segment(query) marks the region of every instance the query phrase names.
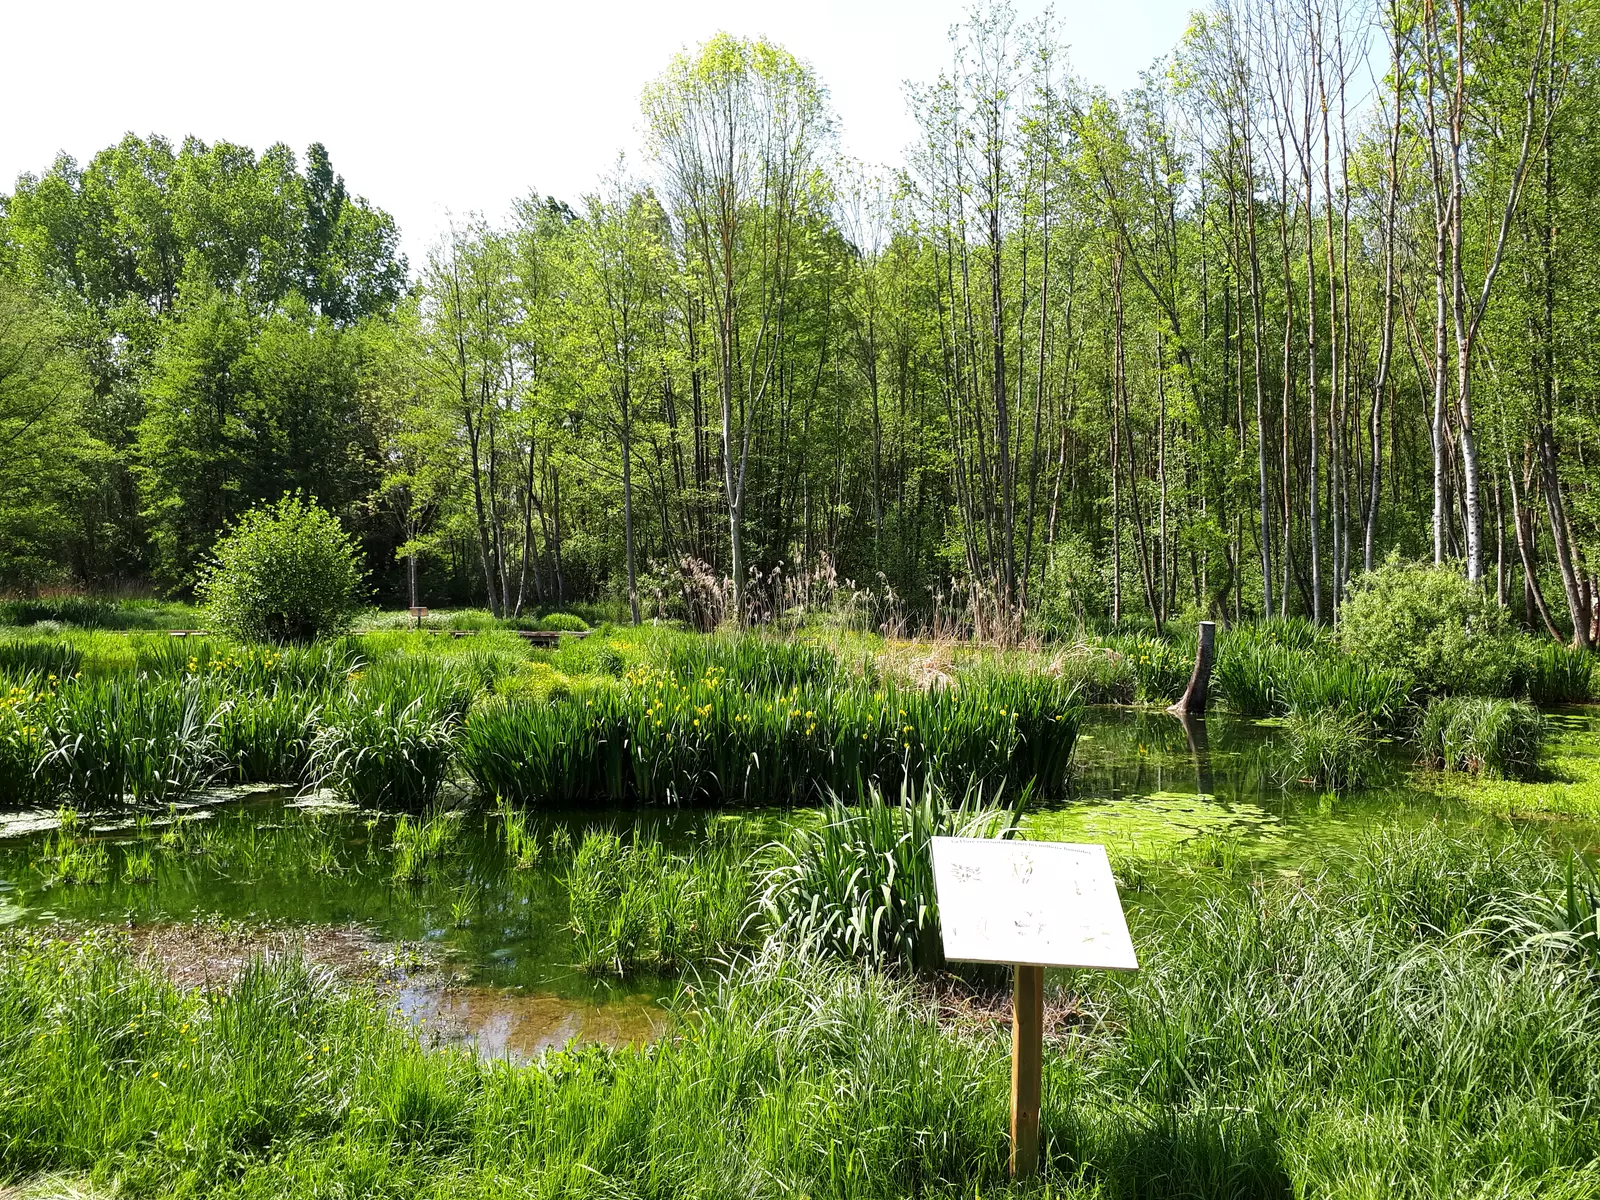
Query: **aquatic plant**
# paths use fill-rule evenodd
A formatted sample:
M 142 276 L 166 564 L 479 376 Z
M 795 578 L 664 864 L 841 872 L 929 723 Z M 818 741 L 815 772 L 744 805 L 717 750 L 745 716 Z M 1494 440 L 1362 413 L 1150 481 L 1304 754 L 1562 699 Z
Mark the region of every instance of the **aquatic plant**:
M 404 814 L 396 820 L 391 836 L 390 849 L 392 855 L 391 876 L 398 881 L 408 883 L 424 882 L 435 878 L 442 866 L 454 852 L 457 830 L 456 819 L 446 812 L 436 811 L 425 815 Z
M 261 782 L 295 784 L 305 779 L 311 760 L 312 747 L 326 695 L 276 684 L 269 690 L 227 695 L 216 707 L 218 746 L 228 779 L 240 783 Z
M 455 745 L 462 703 L 459 694 L 444 686 L 411 693 L 398 686 L 356 690 L 331 702 L 323 713 L 323 721 L 312 742 L 307 770 L 314 783 L 366 808 L 420 810 L 434 801 L 449 769 Z
M 545 614 L 536 621 L 536 629 L 547 631 L 574 632 L 586 632 L 589 628 L 588 623 L 581 618 L 571 613 L 558 611 Z
M 82 808 L 108 808 L 126 803 L 159 804 L 182 798 L 210 784 L 223 769 L 214 716 L 206 689 L 192 681 L 139 679 L 76 680 L 57 689 L 44 721 L 45 750 L 37 771 L 53 793 Z
M 1038 674 L 1010 673 L 925 692 L 852 684 L 765 694 L 733 688 L 718 669 L 687 683 L 647 668 L 635 668 L 621 687 L 538 706 L 500 702 L 477 707 L 467 718 L 460 753 L 460 766 L 482 793 L 517 804 L 571 807 L 597 803 L 750 803 L 815 802 L 830 789 L 849 792 L 867 781 L 897 789 L 901 780 L 946 779 L 959 786 L 971 776 L 990 786 L 1032 784 L 1043 794 L 1064 789 L 1076 743 L 1080 709 L 1069 682 Z
M 502 837 L 508 862 L 514 870 L 527 870 L 536 865 L 541 857 L 542 846 L 537 831 L 533 829 L 526 813 L 502 801 L 497 805 L 497 814 L 501 823 Z
M 1284 708 L 1293 713 L 1312 714 L 1322 711 L 1334 711 L 1359 719 L 1376 731 L 1390 730 L 1400 723 L 1409 701 L 1409 680 L 1401 672 L 1371 665 L 1351 657 L 1340 656 L 1333 658 L 1306 657 L 1290 663 L 1280 678 Z
M 1214 667 L 1213 686 L 1219 698 L 1231 711 L 1245 717 L 1264 717 L 1280 713 L 1285 706 L 1286 680 L 1294 671 L 1293 653 L 1275 644 L 1254 638 L 1241 638 L 1231 631 L 1222 637 Z
M 1122 657 L 1136 677 L 1136 701 L 1142 703 L 1169 703 L 1181 697 L 1192 672 L 1194 657 L 1194 637 L 1191 632 L 1187 637 L 1174 640 L 1138 634 L 1115 635 L 1104 639 L 1106 645 Z
M 997 808 L 998 797 L 973 786 L 953 804 L 937 786 L 904 786 L 897 801 L 887 801 L 876 786 L 869 787 L 858 804 L 848 804 L 835 797 L 818 826 L 797 825 L 776 851 L 779 860 L 763 881 L 762 906 L 771 927 L 785 937 L 822 952 L 841 957 L 928 970 L 944 966 L 931 855 L 931 839 L 936 836 L 1007 836 L 1015 828 L 1027 798 L 1021 795 L 1010 809 Z
M 1376 777 L 1380 764 L 1371 724 L 1365 716 L 1336 709 L 1291 712 L 1284 722 L 1286 735 L 1280 770 L 1284 778 L 1322 789 L 1341 790 L 1365 786 Z
M 1586 703 L 1595 697 L 1594 683 L 1596 658 L 1594 652 L 1549 641 L 1542 641 L 1531 645 L 1522 658 L 1520 673 L 1522 677 L 1519 690 L 1534 706 L 1549 706 Z
M 589 972 L 628 976 L 645 967 L 669 972 L 736 948 L 746 935 L 754 885 L 743 846 L 706 847 L 689 854 L 670 854 L 657 839 L 637 837 L 625 840 L 612 831 L 591 830 L 581 840 L 566 875 L 578 966 Z
M 82 666 L 83 654 L 79 648 L 65 639 L 42 637 L 0 637 L 0 676 L 18 680 L 29 677 L 42 682 L 47 679 L 66 680 L 77 674 Z
M 846 674 L 840 658 L 829 648 L 811 642 L 757 633 L 718 634 L 674 639 L 668 645 L 663 669 L 670 675 L 682 681 L 692 681 L 718 671 L 731 686 L 766 691 L 818 687 L 838 682 Z
M 1526 702 L 1474 696 L 1436 698 L 1423 713 L 1416 736 L 1423 762 L 1443 770 L 1471 772 L 1493 778 L 1530 779 L 1537 774 L 1549 723 Z

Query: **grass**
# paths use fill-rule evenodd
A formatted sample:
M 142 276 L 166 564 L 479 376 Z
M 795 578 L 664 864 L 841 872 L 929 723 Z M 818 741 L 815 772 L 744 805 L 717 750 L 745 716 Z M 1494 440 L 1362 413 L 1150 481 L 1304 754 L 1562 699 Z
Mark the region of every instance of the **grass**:
M 1494 778 L 1530 779 L 1537 774 L 1549 724 L 1533 707 L 1524 702 L 1483 697 L 1463 696 L 1435 698 L 1423 714 L 1416 737 L 1424 762 L 1447 771 L 1464 772 Z
M 1015 828 L 1025 802 L 1024 796 L 1008 811 L 986 802 L 981 789 L 973 787 L 954 804 L 935 786 L 925 785 L 919 792 L 906 784 L 897 801 L 889 801 L 873 786 L 856 805 L 833 799 L 819 826 L 797 825 L 777 851 L 779 860 L 764 881 L 762 907 L 771 926 L 826 954 L 884 965 L 894 964 L 925 971 L 944 967 L 931 855 L 931 839 L 936 836 L 1008 836 Z
M 1280 772 L 1284 779 L 1320 789 L 1344 790 L 1366 786 L 1380 776 L 1381 764 L 1373 738 L 1373 728 L 1363 716 L 1334 709 L 1292 712 L 1286 720 Z
M 402 815 L 393 826 L 390 847 L 392 858 L 391 877 L 403 883 L 421 883 L 433 880 L 454 852 L 457 829 L 455 819 L 446 812 L 436 811 L 425 815 Z
M 1143 969 L 1135 975 L 1081 972 L 1052 982 L 1043 1117 L 1046 1174 L 1034 1188 L 1010 1187 L 1005 1170 L 1009 1037 L 1003 1025 L 938 1009 L 928 988 L 776 939 L 674 1001 L 676 1021 L 650 1048 L 574 1047 L 520 1068 L 426 1045 L 367 993 L 343 991 L 293 958 L 259 960 L 233 987 L 182 993 L 135 964 L 114 934 L 57 940 L 11 931 L 0 945 L 0 1178 L 78 1171 L 118 1193 L 245 1197 L 313 1194 L 450 1197 L 517 1195 L 956 1197 L 978 1195 L 1287 1197 L 1592 1196 L 1600 1185 L 1600 1015 L 1591 963 L 1570 940 L 1509 938 L 1496 915 L 1526 903 L 1529 887 L 1563 889 L 1563 873 L 1529 842 L 1423 832 L 1382 836 L 1306 878 L 1226 878 L 1197 869 L 1181 893 L 1153 885 L 1129 914 Z
M 1541 707 L 1585 703 L 1595 698 L 1595 656 L 1593 652 L 1551 642 L 1543 642 L 1525 658 L 1521 689 L 1531 703 Z
M 743 942 L 749 925 L 753 893 L 748 847 L 736 843 L 715 845 L 685 854 L 670 853 L 657 839 L 638 837 L 626 840 L 612 831 L 592 830 L 580 841 L 566 876 L 578 967 L 590 973 L 627 977 L 643 969 L 669 973 L 735 949 Z
M 737 689 L 716 668 L 689 682 L 646 669 L 631 670 L 622 687 L 540 705 L 501 702 L 473 709 L 461 737 L 460 768 L 482 793 L 521 806 L 579 807 L 599 803 L 684 803 L 736 805 L 811 802 L 873 782 L 894 790 L 904 780 L 977 778 L 988 786 L 1033 784 L 1040 792 L 1057 793 L 1067 784 L 1080 712 L 1071 687 L 1057 678 L 1016 673 L 975 678 L 957 687 L 915 691 L 856 683 L 765 694 Z

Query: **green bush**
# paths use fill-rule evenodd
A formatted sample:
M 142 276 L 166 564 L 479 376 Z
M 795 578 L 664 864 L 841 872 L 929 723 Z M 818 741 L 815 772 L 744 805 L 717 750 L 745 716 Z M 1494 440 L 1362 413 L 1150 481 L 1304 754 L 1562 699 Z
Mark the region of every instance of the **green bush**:
M 1443 697 L 1433 701 L 1423 715 L 1417 737 L 1424 762 L 1445 770 L 1468 772 L 1498 778 L 1529 779 L 1537 773 L 1548 724 L 1536 709 L 1524 702 L 1483 697 Z
M 243 641 L 304 642 L 347 631 L 362 601 L 363 577 L 359 552 L 336 518 L 309 499 L 296 495 L 250 510 L 215 546 L 213 560 L 197 589 L 211 627 Z
M 1369 666 L 1400 672 L 1427 694 L 1505 695 L 1513 685 L 1519 658 L 1509 615 L 1488 591 L 1467 581 L 1456 567 L 1401 562 L 1392 557 L 1377 570 L 1353 579 L 1340 613 L 1340 643 L 1343 649 Z

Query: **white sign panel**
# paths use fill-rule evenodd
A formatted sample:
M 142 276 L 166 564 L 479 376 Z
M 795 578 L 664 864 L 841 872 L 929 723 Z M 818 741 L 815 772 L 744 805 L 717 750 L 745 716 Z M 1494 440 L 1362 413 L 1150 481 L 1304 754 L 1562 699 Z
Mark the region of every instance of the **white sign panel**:
M 950 961 L 1135 970 L 1138 964 L 1104 846 L 1100 845 L 987 839 L 934 837 L 931 845 L 945 956 Z

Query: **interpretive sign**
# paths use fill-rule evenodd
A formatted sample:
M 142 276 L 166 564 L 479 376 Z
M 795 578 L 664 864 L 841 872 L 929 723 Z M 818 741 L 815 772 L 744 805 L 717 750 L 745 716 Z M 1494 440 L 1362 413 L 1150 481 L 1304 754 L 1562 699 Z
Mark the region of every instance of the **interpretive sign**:
M 1013 1177 L 1029 1177 L 1037 1169 L 1042 1088 L 1044 966 L 1136 970 L 1138 963 L 1103 845 L 938 837 L 931 839 L 935 884 L 946 960 L 1015 965 L 1011 1134 L 1011 1170 Z
M 1090 844 L 933 837 L 932 852 L 945 958 L 952 961 L 1135 970 L 1138 964 L 1104 846 Z

